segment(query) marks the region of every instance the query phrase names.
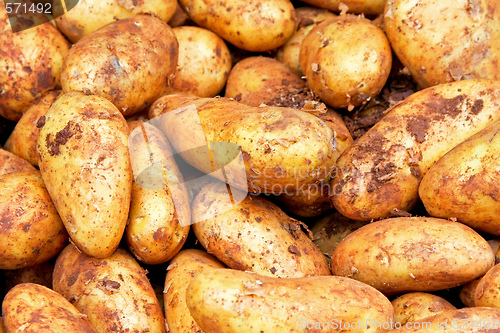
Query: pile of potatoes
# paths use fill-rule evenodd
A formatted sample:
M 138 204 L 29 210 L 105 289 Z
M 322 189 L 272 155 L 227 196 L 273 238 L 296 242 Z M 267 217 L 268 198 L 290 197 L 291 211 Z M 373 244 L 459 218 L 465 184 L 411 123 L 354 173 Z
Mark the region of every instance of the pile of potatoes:
M 82 0 L 75 2 L 49 1 L 52 16 L 31 12 L 10 14 L 9 3 L 0 1 L 0 132 L 0 218 L 0 332 L 363 332 L 496 332 L 500 331 L 500 32 L 500 3 L 496 0 L 147 0 Z M 10 26 L 32 24 L 31 28 L 14 33 Z

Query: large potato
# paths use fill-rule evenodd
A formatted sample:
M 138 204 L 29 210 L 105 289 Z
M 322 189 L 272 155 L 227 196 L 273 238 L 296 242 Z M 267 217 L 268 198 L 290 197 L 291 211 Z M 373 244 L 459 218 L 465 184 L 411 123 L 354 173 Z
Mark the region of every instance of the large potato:
M 464 223 L 475 229 L 496 235 L 500 235 L 500 208 L 498 204 L 500 197 L 500 184 L 498 184 L 498 172 L 500 168 L 500 122 L 496 122 L 460 144 L 454 148 L 435 163 L 423 178 L 419 188 L 419 195 L 427 211 L 431 216 L 443 218 L 455 218 L 460 222 Z
M 293 33 L 295 27 L 294 8 L 290 0 L 269 0 L 264 2 L 259 0 L 234 0 L 225 2 L 216 0 L 179 0 L 179 3 L 194 22 L 200 26 L 211 30 L 229 42 L 241 49 L 255 52 L 272 50 L 284 44 Z
M 332 183 L 333 192 L 332 201 L 339 212 L 352 219 L 369 221 L 390 216 L 394 209 L 407 211 L 412 209 L 418 200 L 418 187 L 422 178 L 436 161 L 461 142 L 478 132 L 493 122 L 500 120 L 500 81 L 480 80 L 466 80 L 432 87 L 415 93 L 394 107 L 378 122 L 343 153 L 337 161 L 337 174 Z
M 424 88 L 437 84 L 466 79 L 500 79 L 500 12 L 500 3 L 496 0 L 388 0 L 385 9 L 384 26 L 392 47 L 400 60 L 408 69 L 416 81 Z
M 177 333 L 202 332 L 200 327 L 196 323 L 190 313 L 186 301 L 186 291 L 189 284 L 192 280 L 196 276 L 209 268 L 224 268 L 225 266 L 214 257 L 203 251 L 192 249 L 187 249 L 178 253 L 171 261 L 166 275 L 164 292 L 165 314 L 166 321 L 169 333 Z
M 31 283 L 25 283 L 17 286 L 10 291 L 6 296 L 2 304 L 3 320 L 7 332 L 24 332 L 28 333 L 51 332 L 60 332 L 91 333 L 98 332 L 92 326 L 86 316 L 82 315 L 72 304 L 59 294 L 44 286 Z
M 10 270 L 23 268 L 37 265 L 47 261 L 58 254 L 61 249 L 65 246 L 68 239 L 68 235 L 38 171 L 18 172 L 0 176 L 0 269 Z
M 83 38 L 72 47 L 64 61 L 61 77 L 61 84 L 64 92 L 81 91 L 98 95 L 111 101 L 123 114 L 127 116 L 146 108 L 156 99 L 161 96 L 167 85 L 167 79 L 174 73 L 177 64 L 178 50 L 178 43 L 170 27 L 164 22 L 152 16 L 138 15 L 134 17 L 113 22 L 97 30 Z
M 104 98 L 93 95 L 88 96 L 79 92 L 72 92 L 63 95 L 55 102 L 45 116 L 38 121 L 40 129 L 37 141 L 37 151 L 39 155 L 39 166 L 48 191 L 70 236 L 79 249 L 90 255 L 103 258 L 111 255 L 120 243 L 128 218 L 132 181 L 132 172 L 128 147 L 128 129 L 126 121 L 116 107 Z
M 393 309 L 388 299 L 372 287 L 351 279 L 333 276 L 312 277 L 291 279 L 280 279 L 251 273 L 225 269 L 206 270 L 195 277 L 189 285 L 186 292 L 186 301 L 192 316 L 204 332 L 234 333 L 269 332 L 385 332 L 383 328 L 374 324 L 375 322 L 388 323 L 393 320 Z M 345 323 L 350 323 L 347 329 Z
M 415 291 L 434 291 L 459 286 L 475 279 L 486 273 L 494 264 L 494 254 L 488 243 L 472 229 L 460 223 L 434 218 L 403 217 L 383 220 L 365 225 L 347 236 L 336 248 L 332 256 L 332 271 L 334 275 L 350 277 L 370 285 L 386 294 L 394 294 Z
M 276 206 L 263 198 L 248 196 L 241 202 L 233 204 L 234 199 L 242 195 L 233 191 L 229 197 L 225 183 L 218 182 L 206 186 L 201 190 L 192 205 L 193 225 L 193 230 L 201 244 L 212 254 L 231 268 L 255 272 L 262 275 L 282 277 L 298 277 L 322 275 L 330 275 L 328 264 L 320 251 L 302 230 L 299 222 L 289 217 Z
M 441 297 L 429 293 L 416 292 L 404 294 L 398 297 L 391 302 L 394 308 L 394 322 L 398 323 L 402 326 L 408 323 L 412 323 L 418 320 L 432 316 L 444 311 L 457 309 L 453 305 Z
M 130 0 L 72 0 L 70 1 L 54 1 L 53 12 L 57 18 L 55 21 L 59 30 L 65 35 L 74 43 L 83 37 L 102 27 L 107 24 L 116 20 L 128 18 L 140 14 L 151 14 L 166 22 L 168 22 L 175 12 L 177 1 L 173 0 L 148 0 L 144 1 Z
M 4 149 L 0 148 L 0 176 L 17 172 L 27 172 L 36 170 L 29 162 L 20 157 L 15 155 Z
M 311 5 L 322 8 L 325 8 L 329 10 L 339 12 L 344 9 L 346 9 L 350 12 L 359 14 L 363 14 L 372 15 L 380 14 L 384 11 L 385 0 L 301 0 Z

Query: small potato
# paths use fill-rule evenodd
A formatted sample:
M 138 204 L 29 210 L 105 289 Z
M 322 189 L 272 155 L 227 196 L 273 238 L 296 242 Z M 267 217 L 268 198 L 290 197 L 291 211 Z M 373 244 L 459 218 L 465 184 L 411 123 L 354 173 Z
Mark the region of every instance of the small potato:
M 348 108 L 350 112 L 356 106 L 364 105 L 373 97 L 381 91 L 390 73 L 392 62 L 392 55 L 389 43 L 383 31 L 367 19 L 351 15 L 342 15 L 335 18 L 327 20 L 319 24 L 310 31 L 302 43 L 300 53 L 300 65 L 307 81 L 308 87 L 321 98 L 323 102 L 335 108 Z
M 324 8 L 332 11 L 339 12 L 343 10 L 346 10 L 351 13 L 371 15 L 377 15 L 382 13 L 384 9 L 385 0 L 303 0 L 304 2 L 317 7 Z
M 407 323 L 412 323 L 418 320 L 432 316 L 444 311 L 457 309 L 453 305 L 441 297 L 432 294 L 419 292 L 412 293 L 408 293 L 398 297 L 391 302 L 394 308 L 394 322 L 398 322 L 402 327 Z
M 199 274 L 209 268 L 224 268 L 225 266 L 214 257 L 203 251 L 194 249 L 187 249 L 180 252 L 172 259 L 168 268 L 165 283 L 164 293 L 165 313 L 166 322 L 170 333 L 202 332 L 200 327 L 196 323 L 190 313 L 186 301 L 186 290 L 190 282 Z
M 59 294 L 44 286 L 31 283 L 19 284 L 6 295 L 2 304 L 3 320 L 7 332 L 24 332 L 28 333 L 51 332 L 59 332 L 92 333 L 97 332 L 92 326 L 86 316 L 84 316 L 69 302 Z
M 467 307 L 474 307 L 475 305 L 475 291 L 480 280 L 481 279 L 476 279 L 462 286 L 459 293 L 459 297 L 463 304 Z
M 174 72 L 177 66 L 178 48 L 178 43 L 170 27 L 164 22 L 152 16 L 138 15 L 131 18 L 120 20 L 109 24 L 97 30 L 83 38 L 72 47 L 64 61 L 61 77 L 61 84 L 64 92 L 77 91 L 82 91 L 87 94 L 95 94 L 110 100 L 126 117 L 147 108 L 156 99 L 161 96 L 167 86 L 167 80 Z
M 200 26 L 209 29 L 237 47 L 244 50 L 256 52 L 270 51 L 284 44 L 293 33 L 295 27 L 294 8 L 290 0 L 269 0 L 264 2 L 259 0 L 234 0 L 225 2 L 216 0 L 179 0 L 179 3 L 194 22 Z
M 6 293 L 17 285 L 24 283 L 33 283 L 44 286 L 48 288 L 52 289 L 52 280 L 55 260 L 51 260 L 41 264 L 17 270 L 4 270 L 1 275 L 5 278 L 5 293 Z
M 494 265 L 494 254 L 487 241 L 470 228 L 463 224 L 442 219 L 418 217 L 403 217 L 388 219 L 368 224 L 348 235 L 336 248 L 332 256 L 332 274 L 349 277 L 371 285 L 387 295 L 416 291 L 432 291 L 455 287 L 466 283 L 482 276 Z
M 177 27 L 190 25 L 189 22 L 189 17 L 179 4 L 177 1 L 176 9 L 173 15 L 169 21 L 168 20 L 168 25 L 173 28 Z
M 140 14 L 151 14 L 167 23 L 175 12 L 177 1 L 173 0 L 149 0 L 145 1 L 125 0 L 80 0 L 78 1 L 54 1 L 53 12 L 56 17 L 55 21 L 59 30 L 70 40 L 75 43 L 85 36 L 102 27 L 109 23 L 122 19 L 128 18 Z
M 286 332 L 295 333 L 307 331 L 312 332 L 384 332 L 387 331 L 378 325 L 365 324 L 370 321 L 383 323 L 392 321 L 394 312 L 392 306 L 387 298 L 372 287 L 351 279 L 334 276 L 326 276 L 289 279 L 283 279 L 227 269 L 207 269 L 192 280 L 186 291 L 186 301 L 192 316 L 204 332 L 235 333 L 266 332 Z M 345 323 L 356 323 L 356 327 L 345 328 Z
M 450 82 L 469 79 L 500 79 L 500 12 L 500 2 L 496 0 L 388 0 L 385 8 L 384 19 L 384 29 L 395 53 L 421 87 L 425 88 L 434 85 Z
M 478 282 L 476 287 L 474 291 L 474 306 L 485 307 L 491 307 L 500 308 L 500 264 L 497 264 L 486 273 Z
M 129 253 L 119 247 L 116 252 L 104 259 L 93 258 L 82 253 L 71 243 L 59 254 L 54 271 L 53 288 L 67 299 L 80 311 L 87 316 L 94 327 L 98 328 L 100 332 L 151 332 L 165 333 L 165 322 L 159 302 L 143 268 L 139 265 Z
M 36 141 L 39 131 L 37 124 L 40 117 L 44 116 L 52 105 L 62 94 L 61 89 L 56 91 L 52 91 L 35 102 L 23 115 L 12 132 L 4 146 L 4 148 L 12 153 L 21 157 L 33 165 L 38 167 L 38 162 L 36 150 Z
M 224 88 L 232 66 L 230 53 L 224 41 L 214 33 L 209 30 L 197 27 L 185 26 L 172 29 L 179 44 L 179 52 L 177 68 L 175 75 L 171 83 L 171 87 L 176 91 L 190 93 L 200 97 L 214 97 Z
M 36 170 L 29 162 L 20 157 L 15 155 L 10 152 L 0 148 L 0 176 L 18 172 L 27 172 Z
M 37 265 L 47 261 L 58 254 L 61 249 L 65 246 L 68 239 L 68 235 L 38 171 L 18 172 L 0 176 L 0 269 L 13 270 Z
M 38 123 L 40 130 L 37 141 L 37 148 L 40 170 L 48 191 L 71 238 L 81 251 L 102 259 L 112 254 L 120 242 L 128 219 L 132 181 L 132 172 L 128 147 L 128 129 L 126 121 L 116 107 L 104 98 L 93 95 L 88 96 L 79 92 L 72 92 L 63 95 L 55 102 L 45 116 L 41 117 Z

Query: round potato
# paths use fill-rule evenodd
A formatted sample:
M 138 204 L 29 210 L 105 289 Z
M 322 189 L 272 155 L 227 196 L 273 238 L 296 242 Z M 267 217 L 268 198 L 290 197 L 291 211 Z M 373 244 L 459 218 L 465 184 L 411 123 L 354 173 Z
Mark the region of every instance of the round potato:
M 466 225 L 456 222 L 434 218 L 402 217 L 383 220 L 368 224 L 348 235 L 336 248 L 332 256 L 332 271 L 334 275 L 350 277 L 370 285 L 388 295 L 414 291 L 434 291 L 459 286 L 475 279 L 486 273 L 494 264 L 494 254 L 487 241 Z
M 314 92 L 327 104 L 335 108 L 347 108 L 351 111 L 356 106 L 364 105 L 373 97 L 381 91 L 390 73 L 392 62 L 392 52 L 388 41 L 383 31 L 367 19 L 351 15 L 342 15 L 335 18 L 324 21 L 312 29 L 303 41 L 300 50 L 300 63 L 302 71 L 306 77 L 309 88 Z
M 61 249 L 67 244 L 68 235 L 38 171 L 18 172 L 0 176 L 0 269 L 9 270 L 19 269 L 37 265 L 47 261 L 58 254 Z
M 419 292 L 405 294 L 398 297 L 391 302 L 394 308 L 394 322 L 402 326 L 408 323 L 412 323 L 418 320 L 432 316 L 444 311 L 457 309 L 453 305 L 441 297 L 432 294 Z
M 147 108 L 153 101 L 162 95 L 167 85 L 167 80 L 174 72 L 177 64 L 178 50 L 178 43 L 170 27 L 164 22 L 154 17 L 145 15 L 138 15 L 134 17 L 113 22 L 95 31 L 82 39 L 72 47 L 64 61 L 61 77 L 62 88 L 65 93 L 72 91 L 81 91 L 87 94 L 96 94 L 109 100 L 126 116 L 133 114 Z
M 418 84 L 424 88 L 442 83 L 468 79 L 500 79 L 500 16 L 500 3 L 496 0 L 388 0 L 385 8 L 384 21 L 384 27 L 393 49 L 400 60 L 408 69 Z
M 284 44 L 293 33 L 295 27 L 294 8 L 290 0 L 269 0 L 264 2 L 259 0 L 234 0 L 225 2 L 216 0 L 179 0 L 179 3 L 195 23 L 214 32 L 240 49 L 256 52 L 270 51 Z
M 175 91 L 190 93 L 200 97 L 214 97 L 224 88 L 232 66 L 230 53 L 224 41 L 214 33 L 209 30 L 198 27 L 185 26 L 174 28 L 173 32 L 179 44 L 179 52 L 177 68 L 171 86 Z
M 11 153 L 1 148 L 0 149 L 0 176 L 13 173 L 20 172 L 27 172 L 36 170 L 30 163 L 22 158 Z
M 382 14 L 386 0 L 303 0 L 304 2 L 317 7 L 324 8 L 332 11 L 339 12 L 343 10 L 353 13 L 360 14 L 373 15 Z
M 175 12 L 177 1 L 173 0 L 149 0 L 145 1 L 127 0 L 80 0 L 78 1 L 54 1 L 53 10 L 54 15 L 57 17 L 55 21 L 59 30 L 70 40 L 75 43 L 85 36 L 113 21 L 128 18 L 140 14 L 151 14 L 167 23 Z

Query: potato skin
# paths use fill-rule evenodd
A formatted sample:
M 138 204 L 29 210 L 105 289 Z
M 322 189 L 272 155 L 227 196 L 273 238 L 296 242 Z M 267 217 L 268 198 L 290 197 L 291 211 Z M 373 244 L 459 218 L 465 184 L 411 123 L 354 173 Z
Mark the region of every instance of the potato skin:
M 47 191 L 38 170 L 30 172 L 18 172 L 0 176 L 0 269 L 10 270 L 23 268 L 37 265 L 47 261 L 58 254 L 61 249 L 66 245 L 68 235 Z
M 48 191 L 73 242 L 84 252 L 96 257 L 103 258 L 112 254 L 121 240 L 128 219 L 132 181 L 132 173 L 128 148 L 128 129 L 126 121 L 116 107 L 103 98 L 93 95 L 88 96 L 78 92 L 72 92 L 63 95 L 55 102 L 47 113 L 38 123 L 40 130 L 37 141 L 37 148 L 40 170 Z M 61 172 L 65 177 L 61 179 Z
M 480 280 L 480 278 L 477 279 L 472 281 L 462 286 L 459 293 L 459 297 L 463 304 L 467 307 L 474 307 L 475 305 L 475 291 Z
M 51 106 L 62 94 L 62 90 L 59 90 L 50 92 L 38 100 L 26 111 L 16 125 L 14 129 L 3 147 L 10 152 L 23 158 L 34 166 L 38 166 L 38 162 L 36 148 L 36 140 L 40 129 L 36 126 L 39 118 L 45 115 Z
M 384 18 L 384 27 L 395 53 L 421 87 L 425 88 L 442 83 L 468 79 L 500 79 L 500 44 L 496 41 L 500 40 L 500 3 L 495 0 L 479 0 L 475 1 L 457 0 L 390 0 L 386 3 Z
M 284 44 L 293 33 L 295 27 L 294 8 L 290 0 L 271 0 L 264 2 L 257 0 L 235 0 L 224 2 L 213 0 L 179 0 L 179 3 L 195 23 L 214 32 L 230 43 L 241 49 L 256 52 L 270 51 Z
M 305 328 L 304 318 L 309 322 L 330 322 L 334 320 L 352 323 L 369 319 L 380 322 L 390 322 L 393 317 L 393 309 L 388 299 L 379 292 L 367 285 L 351 279 L 333 276 L 325 276 L 290 279 L 282 279 L 227 269 L 210 269 L 201 273 L 192 280 L 186 291 L 186 300 L 191 313 L 204 332 L 236 333 L 257 332 L 303 332 Z M 381 332 L 386 331 L 373 325 L 368 329 L 341 330 L 342 332 Z M 324 330 L 308 329 L 307 332 L 341 332 L 332 327 Z
M 255 272 L 262 275 L 288 278 L 331 274 L 324 256 L 309 238 L 302 232 L 300 223 L 284 214 L 277 206 L 260 197 L 247 196 L 244 200 L 235 205 L 231 203 L 225 183 L 219 182 L 204 186 L 192 204 L 193 230 L 201 244 L 212 254 L 231 268 L 236 269 Z M 232 191 L 233 198 L 238 198 L 242 195 Z
M 128 252 L 120 248 L 110 256 L 104 259 L 90 257 L 79 251 L 73 244 L 69 244 L 57 258 L 53 280 L 53 289 L 67 299 L 78 309 L 88 317 L 93 326 L 98 328 L 102 332 L 118 331 L 123 332 L 165 332 L 165 324 L 161 308 L 154 291 L 143 269 Z
M 186 249 L 178 253 L 171 261 L 166 275 L 164 292 L 165 314 L 166 322 L 170 333 L 202 332 L 201 328 L 197 325 L 190 313 L 186 301 L 186 290 L 192 279 L 205 270 L 211 268 L 224 268 L 225 266 L 213 256 L 203 251 L 195 249 Z
M 303 0 L 304 2 L 317 7 L 324 8 L 332 11 L 339 12 L 343 9 L 341 3 L 347 6 L 350 13 L 373 15 L 381 14 L 384 10 L 385 0 Z
M 499 293 L 500 285 L 500 264 L 497 264 L 487 272 L 478 282 L 473 294 L 473 302 L 474 306 L 485 307 L 491 307 L 500 308 L 500 291 Z
M 370 285 L 387 295 L 416 291 L 432 291 L 455 287 L 473 280 L 485 274 L 494 264 L 494 254 L 488 243 L 472 229 L 463 224 L 442 219 L 418 217 L 403 217 L 384 220 L 368 224 L 348 235 L 336 248 L 332 256 L 332 273 L 336 275 L 350 277 Z
M 394 308 L 394 322 L 399 322 L 402 326 L 409 322 L 412 323 L 418 320 L 432 316 L 444 311 L 457 309 L 454 306 L 443 298 L 432 294 L 419 292 L 405 294 L 398 297 L 391 302 Z
M 500 120 L 500 81 L 482 80 L 466 80 L 432 87 L 415 93 L 394 107 L 378 122 L 343 153 L 337 161 L 337 174 L 332 183 L 334 194 L 331 198 L 336 209 L 349 218 L 368 221 L 374 219 L 389 217 L 394 209 L 408 211 L 413 208 L 418 199 L 418 187 L 422 178 L 436 161 L 461 142 L 496 121 Z
M 47 332 L 59 332 L 92 333 L 97 332 L 92 326 L 87 318 L 80 313 L 75 307 L 59 294 L 44 286 L 31 283 L 25 283 L 15 287 L 6 295 L 2 304 L 3 320 L 7 332 L 24 332 L 28 333 Z
M 164 22 L 152 16 L 138 15 L 134 17 L 113 22 L 95 31 L 82 39 L 72 47 L 64 61 L 61 77 L 61 84 L 64 92 L 81 91 L 98 95 L 109 100 L 127 117 L 146 108 L 156 99 L 161 96 L 167 85 L 167 78 L 174 73 L 177 64 L 178 50 L 178 43 L 170 27 Z
M 168 22 L 175 12 L 177 2 L 174 0 L 149 0 L 145 1 L 121 0 L 79 0 L 73 8 L 65 13 L 60 1 L 55 1 L 53 5 L 53 10 L 57 17 L 55 21 L 59 30 L 70 40 L 75 43 L 85 36 L 102 27 L 117 20 L 132 17 L 139 14 L 151 14 L 165 22 Z
M 181 248 L 185 242 L 190 229 L 191 217 L 190 200 L 181 174 L 173 157 L 174 154 L 168 142 L 161 131 L 147 123 L 138 122 L 138 124 L 129 136 L 131 162 L 134 174 L 134 181 L 132 187 L 130 210 L 125 235 L 126 240 L 131 252 L 142 262 L 149 264 L 161 264 L 171 259 Z
M 427 211 L 431 216 L 443 218 L 454 218 L 476 230 L 482 231 L 496 235 L 500 235 L 500 208 L 498 204 L 500 197 L 500 187 L 497 176 L 500 165 L 500 122 L 496 122 L 458 145 L 436 162 L 429 170 L 423 179 L 419 187 L 419 195 Z
M 36 170 L 29 162 L 20 157 L 15 155 L 8 151 L 0 148 L 0 176 L 18 172 L 28 172 Z

